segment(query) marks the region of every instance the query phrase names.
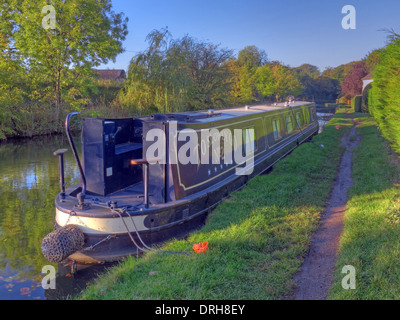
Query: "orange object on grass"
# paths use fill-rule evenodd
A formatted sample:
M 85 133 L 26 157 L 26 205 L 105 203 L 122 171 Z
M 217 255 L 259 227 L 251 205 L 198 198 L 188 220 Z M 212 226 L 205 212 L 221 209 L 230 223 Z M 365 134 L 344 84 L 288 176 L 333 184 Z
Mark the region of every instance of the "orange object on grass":
M 193 245 L 193 250 L 197 253 L 206 253 L 204 252 L 208 251 L 208 242 L 203 242 L 205 243 L 197 243 Z
M 341 128 L 341 126 L 335 126 L 335 129 L 340 130 Z

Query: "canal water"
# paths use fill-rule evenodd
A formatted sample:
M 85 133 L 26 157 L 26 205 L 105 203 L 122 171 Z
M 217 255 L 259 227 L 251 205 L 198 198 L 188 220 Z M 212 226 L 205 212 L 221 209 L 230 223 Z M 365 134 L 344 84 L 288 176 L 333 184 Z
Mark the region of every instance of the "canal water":
M 321 133 L 324 129 L 326 125 L 327 125 L 334 115 L 333 113 L 317 113 L 317 117 L 319 124 L 319 133 Z
M 60 148 L 70 149 L 66 135 L 51 135 L 19 140 L 10 140 L 5 143 L 0 144 L 0 300 L 27 300 L 66 299 L 81 291 L 98 273 L 104 271 L 105 266 L 88 267 L 78 266 L 78 273 L 72 273 L 69 265 L 51 264 L 45 259 L 41 252 L 41 242 L 44 236 L 54 230 L 54 217 L 55 211 L 54 200 L 60 189 L 59 180 L 58 158 L 53 156 L 53 152 Z M 71 150 L 65 156 L 65 181 L 69 184 L 76 184 L 79 180 L 78 171 Z M 47 265 L 52 265 L 56 273 L 56 289 L 50 289 L 44 290 L 42 286 L 42 278 L 49 274 L 47 270 L 43 275 L 41 270 Z M 79 143 L 79 138 L 75 140 Z
M 0 300 L 24 300 L 67 299 L 80 292 L 100 273 L 105 271 L 109 265 L 103 265 L 87 267 L 79 265 L 77 273 L 72 273 L 69 265 L 58 264 L 50 264 L 41 253 L 41 242 L 44 236 L 54 230 L 54 217 L 55 211 L 54 200 L 59 191 L 59 178 L 58 159 L 52 155 L 54 151 L 60 148 L 70 149 L 66 135 L 38 136 L 31 139 L 10 140 L 5 143 L 0 144 Z M 65 180 L 69 185 L 76 184 L 79 180 L 78 168 L 73 158 L 72 152 L 68 151 L 65 155 Z M 56 283 L 56 289 L 42 289 L 42 278 L 48 273 L 42 273 L 42 269 L 48 265 L 52 265 L 57 272 Z M 332 115 L 322 114 L 318 117 L 322 128 Z M 78 136 L 76 139 L 78 152 L 80 148 Z

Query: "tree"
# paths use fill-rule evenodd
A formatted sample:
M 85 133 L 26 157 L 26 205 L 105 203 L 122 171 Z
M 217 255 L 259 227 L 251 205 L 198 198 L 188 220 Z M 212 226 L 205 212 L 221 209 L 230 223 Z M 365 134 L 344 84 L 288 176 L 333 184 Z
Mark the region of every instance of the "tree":
M 16 50 L 12 39 L 12 35 L 15 27 L 12 18 L 12 7 L 9 2 L 2 3 L 0 15 L 0 140 L 4 139 L 8 136 L 16 133 L 14 124 L 18 117 L 13 107 L 19 104 L 24 100 L 26 93 L 24 89 L 25 87 L 25 71 L 23 65 L 23 60 Z
M 273 90 L 275 97 L 276 101 L 280 102 L 288 96 L 296 96 L 302 93 L 302 87 L 301 83 L 295 75 L 292 70 L 286 66 L 279 64 L 275 64 L 270 68 L 272 68 L 273 78 Z
M 293 69 L 295 71 L 304 88 L 302 93 L 302 97 L 306 100 L 313 101 L 319 101 L 336 100 L 340 92 L 340 86 L 339 81 L 333 78 L 337 70 L 325 70 L 322 76 L 318 68 L 318 67 L 308 64 L 304 64 L 299 67 Z M 340 67 L 339 70 L 344 71 Z
M 245 66 L 249 69 L 255 71 L 255 69 L 262 66 L 266 63 L 268 62 L 268 60 L 267 55 L 265 51 L 260 49 L 255 46 L 247 46 L 239 52 L 237 60 L 238 65 L 241 66 Z
M 123 14 L 112 12 L 111 0 L 73 0 L 69 1 L 55 0 L 51 2 L 56 14 L 55 28 L 45 29 L 42 24 L 43 17 L 42 8 L 49 4 L 48 1 L 26 0 L 10 0 L 8 10 L 13 28 L 12 37 L 9 41 L 14 45 L 14 49 L 23 57 L 33 85 L 40 90 L 39 96 L 48 101 L 54 106 L 54 118 L 58 122 L 63 103 L 70 103 L 76 108 L 85 103 L 91 86 L 90 79 L 93 75 L 92 68 L 110 60 L 115 60 L 116 55 L 122 52 L 122 42 L 127 34 L 127 18 L 124 19 Z
M 350 72 L 353 68 L 353 65 L 358 63 L 362 61 L 352 61 L 352 62 L 335 67 L 336 68 L 329 67 L 323 71 L 321 75 L 325 77 L 331 78 L 339 81 L 340 85 L 344 80 L 345 78 Z
M 224 64 L 232 57 L 232 50 L 222 48 L 218 45 L 206 42 L 197 42 L 193 41 L 190 50 L 193 54 L 192 58 L 190 61 L 189 69 L 195 84 L 195 90 L 193 98 L 192 105 L 195 109 L 207 108 L 211 106 L 222 106 L 227 97 L 226 96 L 227 89 L 225 84 L 225 80 L 228 75 L 228 71 Z
M 338 80 L 333 79 L 323 76 L 322 76 L 315 78 L 306 77 L 301 81 L 304 88 L 302 93 L 302 97 L 306 100 L 313 101 L 333 101 L 337 99 L 341 91 L 341 87 Z
M 274 74 L 272 70 L 271 66 L 267 64 L 257 69 L 255 77 L 255 85 L 257 89 L 259 95 L 261 99 L 262 100 L 273 95 L 274 93 Z
M 366 67 L 364 62 L 360 62 L 355 64 L 354 64 L 351 71 L 350 72 L 345 78 L 341 86 L 342 90 L 342 95 L 347 98 L 351 98 L 362 93 L 362 89 L 363 85 L 362 78 L 364 78 L 368 73 L 368 71 Z
M 265 51 L 260 49 L 255 46 L 247 46 L 239 52 L 237 59 L 233 59 L 229 62 L 228 67 L 230 71 L 231 99 L 230 98 L 232 104 L 249 104 L 256 100 L 259 98 L 255 83 L 256 72 L 261 67 L 267 63 L 268 59 Z
M 140 113 L 159 112 L 168 112 L 204 109 L 212 106 L 216 108 L 226 106 L 229 98 L 229 71 L 228 62 L 232 57 L 232 51 L 211 43 L 197 40 L 187 35 L 179 39 L 173 39 L 167 29 L 152 31 L 147 38 L 149 45 L 147 49 L 134 57 L 129 66 L 128 78 L 120 97 L 122 103 Z
M 290 95 L 296 96 L 301 94 L 303 88 L 294 71 L 288 67 L 278 63 L 274 62 L 275 63 L 269 63 L 258 69 L 256 73 L 255 81 L 259 96 L 263 99 L 269 96 L 274 96 L 276 101 L 281 101 Z
M 308 64 L 304 64 L 300 66 L 293 69 L 297 74 L 300 80 L 303 81 L 303 79 L 307 79 L 309 78 L 314 79 L 320 76 L 321 75 L 318 67 L 313 65 Z
M 254 83 L 254 72 L 245 65 L 239 65 L 236 59 L 232 59 L 227 63 L 227 67 L 229 70 L 230 78 L 229 76 L 230 92 L 230 104 L 249 104 L 258 98 L 256 96 L 256 91 Z

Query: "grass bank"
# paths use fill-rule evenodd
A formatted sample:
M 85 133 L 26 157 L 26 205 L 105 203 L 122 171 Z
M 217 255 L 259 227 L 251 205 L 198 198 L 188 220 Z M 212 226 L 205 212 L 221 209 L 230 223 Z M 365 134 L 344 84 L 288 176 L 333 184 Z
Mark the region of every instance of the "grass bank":
M 200 230 L 192 234 L 185 240 L 174 240 L 164 246 L 164 250 L 192 252 L 193 243 L 209 241 L 209 251 L 203 254 L 179 255 L 151 252 L 139 258 L 131 257 L 101 276 L 81 294 L 80 299 L 166 299 L 188 300 L 193 299 L 205 300 L 210 299 L 278 299 L 291 293 L 294 287 L 293 276 L 300 268 L 309 247 L 312 235 L 318 226 L 319 219 L 335 178 L 343 149 L 339 143 L 343 134 L 348 132 L 354 123 L 342 108 L 325 128 L 324 132 L 313 139 L 313 143 L 305 143 L 276 165 L 270 174 L 260 176 L 250 181 L 247 186 L 222 203 L 211 213 L 205 226 Z M 334 125 L 342 125 L 342 130 L 335 130 Z
M 357 134 L 362 135 L 363 139 L 360 145 L 354 150 L 353 161 L 353 186 L 349 191 L 349 195 L 343 233 L 340 244 L 334 283 L 329 295 L 329 299 L 374 299 L 400 299 L 400 205 L 400 162 L 398 156 L 392 150 L 386 140 L 382 138 L 373 118 L 364 114 L 354 114 L 355 119 L 359 124 L 357 128 Z M 356 275 L 356 290 L 343 290 L 342 285 L 342 280 L 345 275 L 341 273 L 342 269 L 346 264 L 355 267 Z

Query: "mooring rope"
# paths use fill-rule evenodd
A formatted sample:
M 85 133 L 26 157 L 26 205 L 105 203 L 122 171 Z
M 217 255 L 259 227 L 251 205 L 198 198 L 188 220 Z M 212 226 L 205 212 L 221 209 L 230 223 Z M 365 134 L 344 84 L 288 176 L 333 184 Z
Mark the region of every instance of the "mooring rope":
M 118 214 L 122 221 L 125 227 L 130 238 L 133 243 L 140 251 L 145 252 L 151 251 L 151 248 L 150 250 L 145 248 L 140 247 L 136 242 L 132 236 L 128 227 L 126 224 L 124 219 L 120 213 L 116 210 L 110 208 L 112 212 Z
M 137 227 L 132 216 L 127 212 L 125 208 L 123 208 L 122 211 L 126 213 L 130 218 L 132 222 L 134 229 L 135 232 L 139 240 L 142 244 L 147 250 L 145 251 L 153 251 L 165 253 L 175 254 L 188 255 L 193 254 L 190 252 L 170 251 L 162 250 L 158 248 L 148 247 L 150 246 L 146 245 L 140 235 Z M 130 234 L 129 230 L 126 231 Z M 122 218 L 121 214 L 120 217 Z
M 95 203 L 94 205 L 109 209 L 111 212 L 115 213 L 119 216 L 122 221 L 130 239 L 137 249 L 143 252 L 147 252 L 154 251 L 158 252 L 175 254 L 188 255 L 193 254 L 190 252 L 170 251 L 162 250 L 148 246 L 143 240 L 139 233 L 138 229 L 136 225 L 132 216 L 127 212 L 126 208 L 118 208 L 116 209 L 109 206 L 98 203 Z M 130 219 L 131 219 L 134 230 L 142 246 L 141 246 L 136 242 L 129 229 L 121 213 L 121 212 L 127 214 Z

